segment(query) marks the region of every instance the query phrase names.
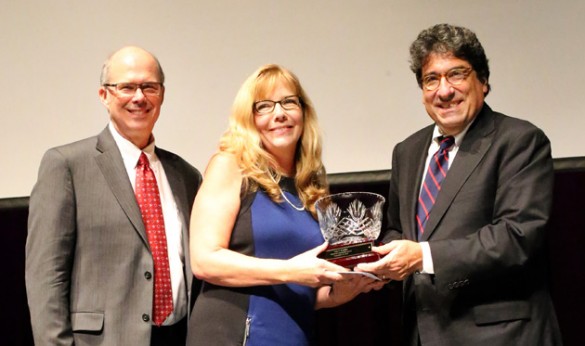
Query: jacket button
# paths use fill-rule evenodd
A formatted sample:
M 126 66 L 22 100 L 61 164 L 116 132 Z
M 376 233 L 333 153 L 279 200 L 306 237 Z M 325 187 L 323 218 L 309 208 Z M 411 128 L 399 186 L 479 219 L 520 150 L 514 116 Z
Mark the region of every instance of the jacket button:
M 147 271 L 144 273 L 145 278 L 148 280 L 149 280 L 153 277 L 152 276 L 151 272 Z
M 142 320 L 145 322 L 149 322 L 150 320 L 150 318 L 148 314 L 143 314 L 142 316 Z

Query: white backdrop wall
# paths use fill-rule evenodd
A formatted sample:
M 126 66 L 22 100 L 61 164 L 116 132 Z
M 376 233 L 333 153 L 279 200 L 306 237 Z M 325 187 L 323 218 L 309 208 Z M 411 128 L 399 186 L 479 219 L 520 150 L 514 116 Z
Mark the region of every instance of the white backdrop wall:
M 246 77 L 264 63 L 280 63 L 296 73 L 316 106 L 324 136 L 324 159 L 329 172 L 348 172 L 388 169 L 393 146 L 416 130 L 430 123 L 421 103 L 421 93 L 408 66 L 408 47 L 421 30 L 437 23 L 446 22 L 469 27 L 478 35 L 490 59 L 492 92 L 486 99 L 493 109 L 530 121 L 543 129 L 552 140 L 554 157 L 583 156 L 585 122 L 583 96 L 585 81 L 583 36 L 585 32 L 585 2 L 581 0 L 349 0 L 323 1 L 305 0 L 283 1 L 258 0 L 240 1 L 217 0 L 209 1 L 112 0 L 90 1 L 0 0 L 0 107 L 0 198 L 30 195 L 42 155 L 48 148 L 97 134 L 109 120 L 97 94 L 101 64 L 112 51 L 129 44 L 139 45 L 158 55 L 167 76 L 165 104 L 154 133 L 158 145 L 179 154 L 203 171 L 224 130 L 235 93 Z

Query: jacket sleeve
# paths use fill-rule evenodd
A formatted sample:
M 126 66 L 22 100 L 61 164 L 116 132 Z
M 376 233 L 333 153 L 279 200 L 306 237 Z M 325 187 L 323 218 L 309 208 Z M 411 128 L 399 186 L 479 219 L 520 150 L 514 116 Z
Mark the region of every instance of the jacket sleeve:
M 66 160 L 55 148 L 46 152 L 41 163 L 37 182 L 30 196 L 25 273 L 27 295 L 35 344 L 40 345 L 73 345 L 69 300 L 71 273 L 76 237 L 76 228 L 75 195 L 70 170 Z
M 400 174 L 398 169 L 396 169 L 401 146 L 399 143 L 393 151 L 392 160 L 392 167 L 388 194 L 386 203 L 387 211 L 386 218 L 387 224 L 380 237 L 380 242 L 385 244 L 395 240 L 403 239 L 403 228 L 400 219 L 400 205 L 398 187 L 400 179 Z

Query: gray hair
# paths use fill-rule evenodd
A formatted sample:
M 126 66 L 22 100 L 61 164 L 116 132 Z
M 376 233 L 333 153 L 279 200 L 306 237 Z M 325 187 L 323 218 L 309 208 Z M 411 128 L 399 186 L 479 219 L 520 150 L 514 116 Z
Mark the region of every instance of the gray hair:
M 422 89 L 422 69 L 431 54 L 446 55 L 452 55 L 455 57 L 469 62 L 476 73 L 480 81 L 487 84 L 487 88 L 486 97 L 491 89 L 489 82 L 489 77 L 490 73 L 487 58 L 484 49 L 474 33 L 469 29 L 448 24 L 438 24 L 422 31 L 414 42 L 410 45 L 410 68 L 415 73 L 418 84 Z

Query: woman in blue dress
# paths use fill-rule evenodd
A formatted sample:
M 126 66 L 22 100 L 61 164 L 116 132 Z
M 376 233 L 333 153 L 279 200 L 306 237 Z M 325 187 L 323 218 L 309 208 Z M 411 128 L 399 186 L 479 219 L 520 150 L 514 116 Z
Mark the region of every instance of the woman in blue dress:
M 365 277 L 340 274 L 348 270 L 316 256 L 327 247 L 317 224 L 314 206 L 316 200 L 327 193 L 326 173 L 321 160 L 321 139 L 313 106 L 294 74 L 278 65 L 264 65 L 245 81 L 235 99 L 228 129 L 220 141 L 219 152 L 212 157 L 206 170 L 204 181 L 197 195 L 192 212 L 190 246 L 192 267 L 195 275 L 204 281 L 189 321 L 188 345 L 311 345 L 314 341 L 315 309 L 340 305 L 365 292 L 380 285 Z

